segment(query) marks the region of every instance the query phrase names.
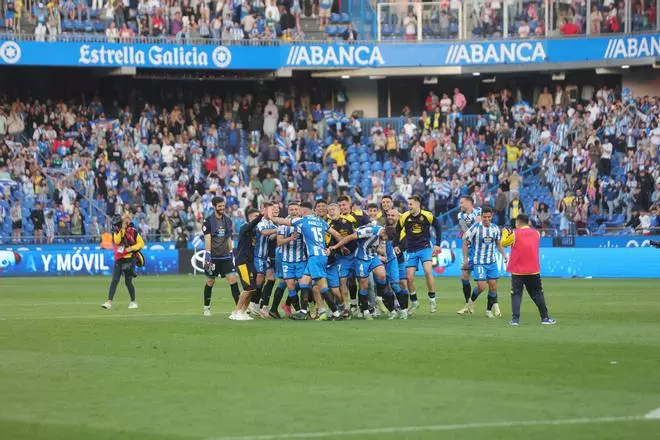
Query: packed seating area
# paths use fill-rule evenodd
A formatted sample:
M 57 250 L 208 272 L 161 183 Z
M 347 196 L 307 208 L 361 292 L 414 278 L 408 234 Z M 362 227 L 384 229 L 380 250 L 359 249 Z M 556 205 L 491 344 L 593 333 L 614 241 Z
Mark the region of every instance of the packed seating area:
M 27 23 L 33 26 L 37 40 L 50 41 L 81 37 L 111 41 L 128 40 L 137 37 L 159 37 L 183 40 L 210 39 L 229 41 L 282 39 L 286 41 L 303 40 L 305 36 L 301 24 L 301 16 L 319 18 L 319 24 L 331 21 L 334 27 L 348 23 L 348 17 L 331 11 L 333 1 L 312 2 L 300 0 L 228 0 L 209 1 L 187 0 L 132 0 L 128 2 L 117 0 L 52 0 L 48 2 L 25 2 L 21 0 L 11 0 L 6 3 L 1 26 L 7 31 L 20 31 L 23 16 L 27 17 Z
M 355 40 L 373 38 L 369 31 L 360 36 L 354 28 L 356 23 L 372 21 L 377 14 L 380 19 L 380 36 L 381 40 L 458 39 L 462 19 L 468 28 L 463 34 L 472 39 L 489 38 L 523 38 L 545 36 L 593 35 L 622 33 L 626 31 L 626 1 L 592 0 L 589 12 L 585 0 L 569 2 L 553 1 L 548 9 L 541 0 L 518 0 L 508 3 L 495 0 L 475 0 L 468 2 L 445 0 L 434 2 L 401 1 L 395 2 L 380 0 L 358 8 L 356 1 L 320 0 L 233 0 L 220 1 L 178 0 L 132 0 L 128 2 L 113 0 L 67 0 L 35 1 L 11 0 L 4 3 L 0 28 L 9 31 L 20 31 L 21 23 L 28 22 L 38 40 L 50 41 L 80 38 L 119 41 L 142 37 L 159 37 L 191 41 L 202 39 L 210 39 L 226 41 L 265 40 L 301 41 L 307 38 L 300 21 L 304 17 L 318 19 L 318 28 L 328 40 Z M 656 1 L 652 0 L 630 0 L 630 32 L 657 31 Z
M 545 234 L 648 233 L 658 226 L 660 195 L 658 97 L 622 97 L 609 88 L 583 88 L 578 96 L 572 88 L 557 86 L 553 92 L 538 89 L 532 102 L 515 101 L 506 89 L 480 99 L 483 115 L 462 115 L 468 102 L 458 88 L 452 95 L 430 92 L 420 118 L 406 112 L 401 118 L 370 120 L 344 115 L 311 100 L 309 95 L 286 95 L 280 91 L 261 103 L 246 93 L 223 99 L 220 95 L 204 95 L 166 107 L 146 103 L 137 108 L 134 103 L 59 101 L 28 99 L 5 99 L 0 107 L 0 186 L 4 196 L 0 202 L 0 223 L 3 240 L 53 242 L 99 236 L 110 217 L 127 205 L 136 210 L 140 229 L 151 240 L 185 240 L 201 230 L 201 222 L 213 195 L 225 194 L 230 214 L 239 227 L 246 206 L 259 207 L 265 200 L 333 200 L 347 193 L 364 206 L 388 193 L 402 207 L 411 194 L 423 196 L 426 206 L 440 216 L 448 230 L 452 229 L 460 196 L 471 195 L 478 206 L 493 205 L 500 224 L 506 224 L 520 212 L 528 213 Z

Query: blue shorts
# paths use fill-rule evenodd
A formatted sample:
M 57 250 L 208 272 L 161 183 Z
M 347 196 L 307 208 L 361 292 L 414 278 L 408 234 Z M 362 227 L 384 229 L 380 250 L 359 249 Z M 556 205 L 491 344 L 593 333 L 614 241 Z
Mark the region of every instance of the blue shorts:
M 306 262 L 282 262 L 282 270 L 283 276 L 280 278 L 286 280 L 292 279 L 299 280 L 305 274 Z
M 307 264 L 304 271 L 304 275 L 310 276 L 314 280 L 322 278 L 327 278 L 327 256 L 309 256 L 308 259 Z
M 396 258 L 394 258 L 386 263 L 385 266 L 386 271 L 387 281 L 390 285 L 394 284 L 398 284 L 400 281 L 400 269 L 399 264 Z
M 405 261 L 397 261 L 399 274 L 399 280 L 406 280 L 407 278 L 407 269 L 405 259 L 403 260 Z
M 482 281 L 498 279 L 499 277 L 499 271 L 496 263 L 490 263 L 492 264 L 478 265 L 474 265 L 473 272 L 473 277 L 475 281 Z
M 417 268 L 419 265 L 419 263 L 431 262 L 433 257 L 432 253 L 432 249 L 430 248 L 426 248 L 411 252 L 406 252 L 406 267 L 413 267 Z
M 335 289 L 340 287 L 340 283 L 339 270 L 338 266 L 336 263 L 327 267 L 327 278 L 328 288 Z
M 371 274 L 375 268 L 383 265 L 383 264 L 379 257 L 377 256 L 369 260 L 356 259 L 356 276 L 359 278 L 368 278 Z
M 354 277 L 356 273 L 356 259 L 354 255 L 350 255 L 348 256 L 338 256 L 336 259 L 336 264 L 338 269 L 339 277 L 344 278 Z
M 280 258 L 275 258 L 275 278 L 278 279 L 284 279 L 283 272 L 283 263 L 280 256 Z
M 256 273 L 266 274 L 264 273 L 266 273 L 269 266 L 267 258 L 260 258 L 255 256 L 254 259 L 254 265 Z

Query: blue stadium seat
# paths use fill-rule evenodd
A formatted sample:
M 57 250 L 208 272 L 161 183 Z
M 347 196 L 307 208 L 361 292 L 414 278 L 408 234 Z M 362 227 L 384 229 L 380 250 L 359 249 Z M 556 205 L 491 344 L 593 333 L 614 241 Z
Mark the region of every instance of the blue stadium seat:
M 74 29 L 74 25 L 72 21 L 67 19 L 63 20 L 61 25 L 63 33 L 64 32 L 72 32 Z
M 327 25 L 325 31 L 328 36 L 332 37 L 336 35 L 337 35 L 337 27 L 333 25 L 329 25 L 328 27 Z M 328 122 L 330 122 L 329 120 Z
M 98 21 L 94 23 L 94 29 L 95 31 L 100 33 L 105 32 L 106 28 L 106 27 L 105 23 L 101 21 Z
M 350 17 L 348 13 L 344 12 L 341 15 L 341 23 L 346 24 L 350 23 Z
M 330 22 L 333 24 L 338 24 L 342 22 L 341 15 L 336 13 L 332 13 L 330 18 Z

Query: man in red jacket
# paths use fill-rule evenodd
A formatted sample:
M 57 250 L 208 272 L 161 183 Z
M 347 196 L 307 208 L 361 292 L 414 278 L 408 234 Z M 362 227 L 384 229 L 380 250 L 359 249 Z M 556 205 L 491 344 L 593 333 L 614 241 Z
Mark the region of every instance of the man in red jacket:
M 516 229 L 512 231 L 508 228 L 504 230 L 501 242 L 503 246 L 512 246 L 511 252 L 507 269 L 512 275 L 512 319 L 510 323 L 513 326 L 518 326 L 519 322 L 523 288 L 524 286 L 538 308 L 541 318 L 541 325 L 553 325 L 557 322 L 549 317 L 548 311 L 545 301 L 540 272 L 539 251 L 540 235 L 537 229 L 529 227 L 529 219 L 527 215 L 521 214 L 516 217 Z

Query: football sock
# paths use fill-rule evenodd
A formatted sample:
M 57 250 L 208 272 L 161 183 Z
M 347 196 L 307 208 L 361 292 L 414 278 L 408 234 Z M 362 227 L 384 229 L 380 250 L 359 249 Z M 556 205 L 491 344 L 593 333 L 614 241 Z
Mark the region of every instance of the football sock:
M 230 288 L 233 299 L 235 303 L 236 304 L 237 304 L 240 296 L 240 292 L 239 288 L 238 283 L 233 283 L 235 284 L 230 284 Z
M 478 286 L 475 286 L 472 292 L 471 297 L 472 302 L 475 302 L 478 297 L 480 293 L 479 288 Z
M 407 290 L 402 290 L 401 293 L 397 294 L 397 296 L 401 309 L 405 309 L 404 310 L 408 308 L 409 295 Z
M 418 300 L 417 293 L 415 292 L 411 292 L 410 295 L 410 300 L 414 303 L 416 303 Z
M 368 298 L 369 293 L 368 290 L 364 290 L 360 289 L 359 292 L 359 298 L 360 308 L 363 312 L 368 310 L 369 309 Z
M 394 309 L 394 303 L 395 297 L 393 292 L 388 290 L 385 294 L 383 298 L 383 301 L 388 310 L 388 311 L 392 312 Z
M 284 282 L 280 282 L 275 292 L 272 306 L 271 307 L 271 311 L 275 312 L 278 308 L 285 291 L 286 287 L 286 285 Z
M 465 300 L 466 304 L 469 300 L 471 295 L 471 288 L 470 281 L 468 280 L 462 280 L 462 287 Z
M 259 304 L 262 294 L 262 286 L 257 285 L 255 290 L 252 293 L 250 302 L 253 303 Z
M 270 301 L 270 296 L 271 296 L 274 285 L 274 280 L 267 280 L 266 283 L 263 288 L 262 293 L 262 305 L 268 306 Z
M 329 308 L 333 314 L 336 310 L 337 312 L 337 307 L 334 301 L 333 296 L 327 287 L 320 290 L 321 297 L 324 299 Z
M 357 299 L 358 291 L 358 286 L 354 278 L 349 278 L 348 283 L 349 296 L 351 300 L 355 300 Z
M 307 311 L 308 310 L 310 298 L 312 295 L 311 287 L 308 285 L 301 284 L 300 286 L 301 292 L 301 309 L 305 311 Z
M 428 298 L 433 300 L 434 298 L 435 300 L 435 292 L 428 292 Z
M 297 293 L 295 289 L 291 289 L 293 290 L 288 290 L 288 292 L 287 303 L 293 306 L 296 311 L 299 311 L 301 308 L 299 298 Z
M 487 310 L 491 310 L 494 304 L 498 303 L 497 292 L 493 291 L 489 291 L 488 293 L 487 300 Z
M 210 306 L 212 293 L 212 287 L 207 285 L 205 285 L 204 288 L 204 305 L 206 306 Z

